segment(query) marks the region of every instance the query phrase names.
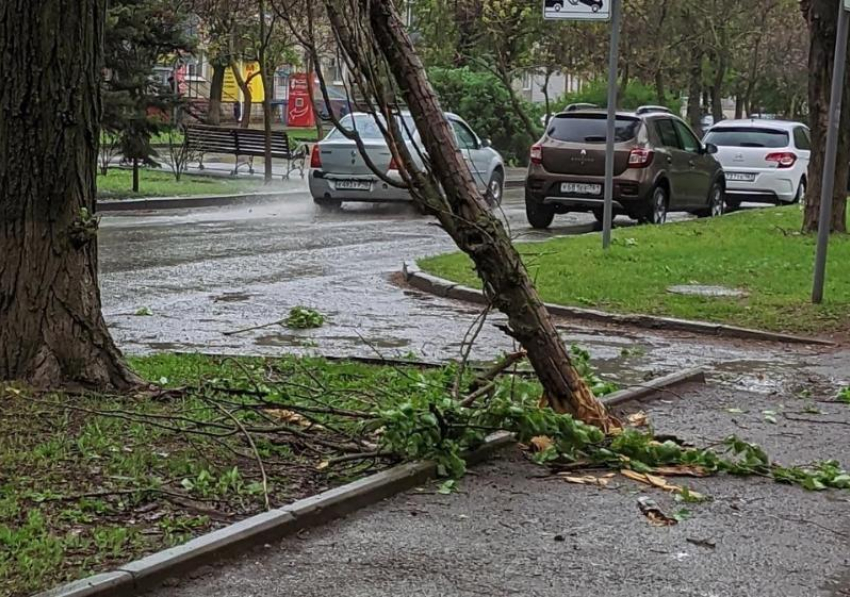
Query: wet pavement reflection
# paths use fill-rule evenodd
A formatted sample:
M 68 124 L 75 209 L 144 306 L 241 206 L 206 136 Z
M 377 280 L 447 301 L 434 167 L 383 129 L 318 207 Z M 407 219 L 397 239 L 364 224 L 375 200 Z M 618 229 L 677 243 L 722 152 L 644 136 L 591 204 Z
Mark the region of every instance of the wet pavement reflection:
M 453 243 L 433 222 L 404 205 L 351 205 L 338 212 L 320 212 L 305 193 L 283 197 L 277 202 L 229 208 L 125 214 L 104 217 L 100 236 L 102 293 L 107 318 L 120 345 L 129 353 L 139 354 L 167 350 L 270 355 L 294 352 L 350 356 L 411 356 L 432 361 L 457 358 L 464 334 L 478 314 L 478 308 L 408 290 L 394 280 L 404 261 L 453 250 Z M 769 394 L 794 377 L 792 369 L 817 363 L 825 350 L 729 341 L 684 334 L 669 334 L 564 321 L 560 327 L 565 340 L 589 349 L 598 368 L 625 384 L 685 366 L 708 365 L 716 378 Z M 532 231 L 525 221 L 521 190 L 507 192 L 503 212 L 513 234 L 526 241 L 592 229 L 593 217 L 581 213 L 558 217 L 551 231 Z M 328 317 L 328 324 L 319 330 L 293 331 L 277 325 L 228 336 L 224 333 L 270 323 L 283 318 L 296 304 L 316 308 Z M 493 326 L 504 320 L 494 315 L 481 332 L 471 358 L 486 361 L 511 348 L 511 340 Z M 823 368 L 824 377 L 847 375 L 841 366 Z M 134 315 L 145 306 L 152 316 Z

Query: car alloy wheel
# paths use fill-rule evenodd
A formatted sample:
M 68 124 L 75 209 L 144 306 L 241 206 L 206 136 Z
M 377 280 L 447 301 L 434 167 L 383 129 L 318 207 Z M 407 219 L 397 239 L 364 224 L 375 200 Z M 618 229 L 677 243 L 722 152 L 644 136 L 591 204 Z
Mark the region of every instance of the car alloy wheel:
M 652 211 L 651 224 L 660 225 L 666 223 L 667 217 L 667 196 L 663 187 L 657 187 L 653 193 L 652 206 Z
M 502 201 L 504 188 L 504 176 L 498 169 L 491 177 L 487 193 L 487 200 L 489 205 L 494 208 L 500 206 Z
M 726 203 L 724 190 L 721 186 L 715 185 L 712 189 L 710 203 L 710 217 L 718 217 L 724 215 L 726 212 Z

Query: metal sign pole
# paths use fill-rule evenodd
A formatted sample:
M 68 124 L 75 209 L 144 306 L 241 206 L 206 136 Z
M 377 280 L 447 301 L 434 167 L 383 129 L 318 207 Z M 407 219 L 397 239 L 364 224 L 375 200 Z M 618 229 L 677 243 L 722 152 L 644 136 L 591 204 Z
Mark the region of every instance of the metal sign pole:
M 612 24 L 609 61 L 609 69 L 607 111 L 607 128 L 605 162 L 604 201 L 603 228 L 603 249 L 608 249 L 611 243 L 611 233 L 613 218 L 613 187 L 615 151 L 616 118 L 617 104 L 620 27 L 622 8 L 622 0 L 611 0 Z
M 839 12 L 829 115 L 829 121 L 824 162 L 820 206 L 817 249 L 812 300 L 817 305 L 823 302 L 828 248 L 830 237 L 838 139 L 846 70 L 848 39 L 848 25 L 850 25 L 850 13 L 847 8 L 848 2 L 839 0 Z

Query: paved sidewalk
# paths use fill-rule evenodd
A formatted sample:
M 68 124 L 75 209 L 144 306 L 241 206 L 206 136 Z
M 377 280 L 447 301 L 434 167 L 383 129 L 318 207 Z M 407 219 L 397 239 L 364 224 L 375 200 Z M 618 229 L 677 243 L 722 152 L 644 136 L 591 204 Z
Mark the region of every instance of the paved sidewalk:
M 670 513 L 682 507 L 665 494 L 619 478 L 607 489 L 573 485 L 546 476 L 515 451 L 498 462 L 478 467 L 461 483 L 458 495 L 441 496 L 430 487 L 391 499 L 351 517 L 257 551 L 182 586 L 160 589 L 156 597 L 328 597 L 518 596 L 585 597 L 824 597 L 846 595 L 850 514 L 847 492 L 812 493 L 764 480 L 723 477 L 685 481 L 690 487 L 714 497 L 710 503 L 686 505 L 693 515 L 675 527 L 652 527 L 638 510 L 637 497 L 648 494 Z M 781 413 L 803 409 L 798 398 L 758 395 L 718 386 L 691 386 L 677 392 L 682 398 L 657 403 L 648 410 L 659 431 L 704 444 L 735 434 L 759 443 L 786 465 L 833 457 L 850 462 L 850 442 L 846 441 L 850 409 L 844 404 L 817 404 L 824 414 L 807 416 L 834 423 L 798 423 L 785 419 Z M 763 409 L 780 411 L 777 425 L 764 420 Z M 742 415 L 727 412 L 732 407 L 747 411 Z

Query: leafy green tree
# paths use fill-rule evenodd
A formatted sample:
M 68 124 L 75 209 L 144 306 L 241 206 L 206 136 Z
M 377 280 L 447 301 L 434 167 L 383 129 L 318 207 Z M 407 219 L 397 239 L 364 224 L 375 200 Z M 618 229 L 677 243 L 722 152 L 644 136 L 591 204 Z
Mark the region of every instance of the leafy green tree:
M 510 103 L 509 92 L 494 74 L 484 71 L 477 71 L 467 67 L 457 69 L 436 67 L 428 70 L 428 77 L 439 97 L 443 109 L 453 112 L 465 119 L 480 136 L 490 139 L 494 146 L 500 150 L 509 162 L 524 163 L 527 158 L 528 149 L 535 139 L 527 133 L 524 125 L 514 113 L 505 109 Z M 530 107 L 523 107 L 523 111 L 531 111 Z
M 167 59 L 176 60 L 178 53 L 191 51 L 193 44 L 185 32 L 188 15 L 182 3 L 165 0 L 113 0 L 108 8 L 104 37 L 104 63 L 106 75 L 103 82 L 103 112 L 102 126 L 105 133 L 117 138 L 123 157 L 133 162 L 133 190 L 139 192 L 138 170 L 140 164 L 156 165 L 157 154 L 151 143 L 152 137 L 171 124 L 169 113 L 178 104 L 178 96 L 174 88 L 155 80 L 152 76 L 155 65 Z

